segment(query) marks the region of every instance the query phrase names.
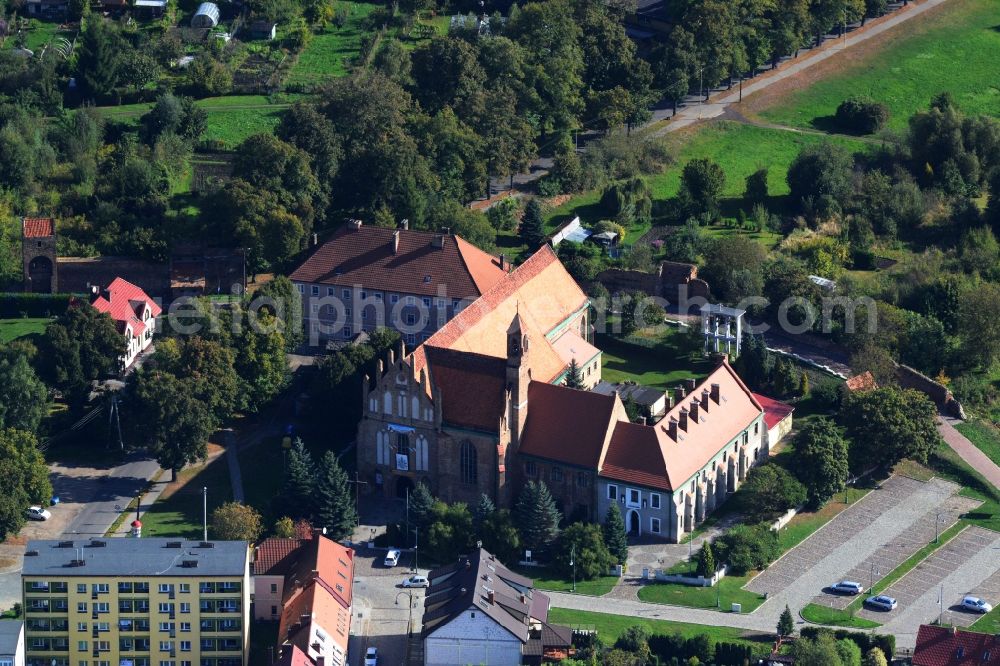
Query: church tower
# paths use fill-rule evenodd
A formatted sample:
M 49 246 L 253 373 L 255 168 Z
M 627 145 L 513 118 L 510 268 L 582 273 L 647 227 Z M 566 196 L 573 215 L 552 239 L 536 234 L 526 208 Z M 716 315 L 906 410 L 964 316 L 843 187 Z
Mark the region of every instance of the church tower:
M 528 400 L 528 387 L 531 380 L 531 375 L 529 359 L 529 338 L 525 331 L 524 323 L 518 312 L 507 330 L 507 349 L 506 372 L 507 389 L 510 394 L 510 408 L 511 412 L 508 417 L 511 433 L 511 444 L 516 452 L 527 416 Z

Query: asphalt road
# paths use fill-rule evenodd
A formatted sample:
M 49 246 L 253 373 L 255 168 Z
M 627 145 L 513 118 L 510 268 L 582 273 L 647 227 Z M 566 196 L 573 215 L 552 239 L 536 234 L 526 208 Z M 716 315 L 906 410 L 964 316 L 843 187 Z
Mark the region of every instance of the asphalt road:
M 77 516 L 63 532 L 62 536 L 69 538 L 87 538 L 103 536 L 107 530 L 120 514 L 120 508 L 128 505 L 137 494 L 145 488 L 148 482 L 160 468 L 155 460 L 138 456 L 132 456 L 123 464 L 109 471 L 107 475 L 96 479 L 78 492 L 90 492 L 89 499 L 84 500 L 84 507 Z M 73 497 L 73 501 L 81 501 L 80 497 Z M 56 493 L 61 492 L 57 486 Z

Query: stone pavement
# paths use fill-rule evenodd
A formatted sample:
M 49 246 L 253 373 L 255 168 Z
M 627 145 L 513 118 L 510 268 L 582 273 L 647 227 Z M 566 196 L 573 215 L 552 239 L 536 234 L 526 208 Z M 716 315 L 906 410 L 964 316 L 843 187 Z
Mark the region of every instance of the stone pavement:
M 967 463 L 986 478 L 995 487 L 1000 489 L 1000 467 L 996 464 L 955 428 L 954 424 L 962 421 L 942 414 L 939 419 L 938 428 L 940 434 L 947 444 Z
M 868 557 L 843 576 L 844 579 L 859 582 L 868 588 L 904 562 L 915 553 L 933 540 L 936 534 L 940 534 L 958 521 L 959 517 L 981 505 L 981 501 L 954 495 L 945 500 L 941 505 L 928 511 L 905 531 L 880 547 Z M 815 599 L 816 603 L 842 609 L 850 605 L 855 597 L 846 595 L 834 595 L 824 592 Z

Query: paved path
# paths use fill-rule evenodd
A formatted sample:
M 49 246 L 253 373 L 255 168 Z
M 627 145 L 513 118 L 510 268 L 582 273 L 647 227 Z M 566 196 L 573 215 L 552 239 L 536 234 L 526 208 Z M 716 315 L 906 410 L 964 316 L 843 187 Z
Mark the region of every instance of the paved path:
M 950 572 L 935 586 L 928 589 L 909 605 L 900 607 L 892 613 L 892 619 L 884 624 L 881 630 L 897 635 L 897 644 L 912 645 L 915 640 L 915 633 L 920 624 L 936 620 L 940 611 L 938 600 L 943 586 L 945 604 L 955 600 L 956 594 L 962 594 L 978 585 L 1000 566 L 1000 534 L 973 527 L 968 530 L 977 539 L 971 550 L 961 553 L 948 553 L 934 566 L 945 566 Z M 950 612 L 951 620 L 957 620 L 961 613 Z M 944 613 L 949 614 L 947 605 Z
M 955 428 L 953 424 L 962 422 L 960 420 L 941 414 L 938 425 L 939 432 L 947 444 L 967 463 L 986 478 L 995 487 L 1000 489 L 1000 468 L 988 457 Z

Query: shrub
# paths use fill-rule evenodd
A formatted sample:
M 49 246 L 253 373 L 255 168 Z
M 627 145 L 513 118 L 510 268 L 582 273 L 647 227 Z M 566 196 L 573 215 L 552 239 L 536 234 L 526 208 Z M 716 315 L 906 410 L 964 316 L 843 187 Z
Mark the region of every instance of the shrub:
M 741 489 L 748 509 L 746 514 L 750 520 L 761 521 L 772 519 L 803 503 L 806 498 L 806 488 L 794 476 L 781 466 L 772 463 L 761 465 L 752 469 Z
M 35 318 L 60 316 L 66 312 L 71 298 L 70 294 L 0 293 L 0 318 L 31 317 Z
M 838 126 L 849 133 L 864 134 L 870 134 L 878 131 L 885 126 L 889 118 L 889 110 L 886 105 L 867 98 L 857 97 L 852 97 L 843 101 L 837 108 L 835 118 Z
M 768 170 L 766 167 L 757 170 L 746 178 L 745 197 L 749 202 L 756 204 L 763 204 L 766 200 L 768 196 Z
M 553 561 L 553 568 L 567 579 L 573 575 L 575 561 L 575 571 L 577 579 L 588 580 L 607 574 L 615 559 L 610 553 L 605 543 L 601 526 L 594 524 L 577 523 L 571 525 L 561 532 Z
M 862 653 L 866 653 L 873 648 L 878 648 L 886 655 L 895 655 L 895 636 L 890 634 L 869 634 L 841 629 L 833 630 L 833 635 L 836 640 L 848 639 L 854 641 L 860 649 Z M 800 635 L 804 638 L 814 639 L 821 633 L 827 633 L 832 630 L 821 627 L 805 626 L 800 629 Z
M 743 575 L 753 570 L 759 570 L 765 567 L 780 555 L 780 546 L 777 532 L 771 529 L 769 525 L 762 523 L 753 526 L 737 525 L 731 528 L 717 540 L 716 550 L 720 561 L 726 561 L 734 574 Z

